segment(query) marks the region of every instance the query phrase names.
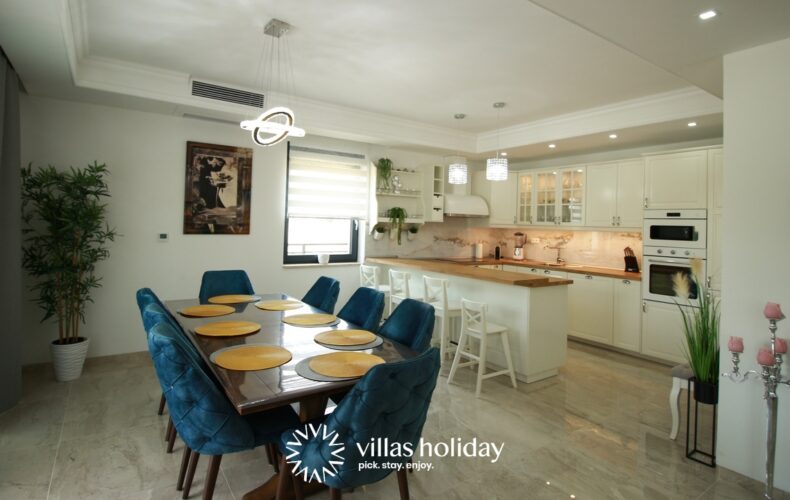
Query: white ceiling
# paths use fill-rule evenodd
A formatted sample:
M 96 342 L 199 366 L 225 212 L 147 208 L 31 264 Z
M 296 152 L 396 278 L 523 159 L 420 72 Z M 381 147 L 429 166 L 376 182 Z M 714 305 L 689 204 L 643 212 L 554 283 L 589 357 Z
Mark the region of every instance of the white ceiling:
M 685 140 L 721 136 L 721 116 L 693 132 L 674 126 L 689 117 L 720 112 L 720 101 L 689 89 L 691 82 L 715 94 L 721 85 L 721 56 L 726 52 L 789 36 L 788 1 L 761 0 L 759 14 L 748 12 L 753 3 L 734 0 L 597 0 L 491 0 L 485 3 L 471 0 L 374 2 L 358 0 L 279 2 L 272 0 L 139 0 L 120 2 L 101 0 L 39 0 L 35 2 L 0 0 L 0 42 L 30 93 L 173 113 L 202 114 L 232 120 L 243 111 L 199 102 L 186 94 L 189 77 L 256 89 L 256 68 L 263 44 L 262 28 L 272 17 L 288 21 L 294 29 L 284 37 L 291 53 L 297 114 L 306 107 L 308 133 L 440 150 L 455 149 L 481 153 L 494 148 L 492 131 L 500 127 L 512 130 L 501 142 L 517 156 L 543 155 L 546 142 L 564 140 L 566 153 L 614 146 L 597 131 L 633 129 L 632 145 L 654 143 L 658 137 Z M 701 25 L 693 14 L 713 4 L 721 5 L 720 24 Z M 498 123 L 491 105 L 494 101 L 508 102 Z M 460 111 L 469 116 L 458 124 L 451 116 Z M 622 105 L 624 101 L 649 104 L 643 114 L 637 104 Z M 749 22 L 735 23 L 736 15 Z

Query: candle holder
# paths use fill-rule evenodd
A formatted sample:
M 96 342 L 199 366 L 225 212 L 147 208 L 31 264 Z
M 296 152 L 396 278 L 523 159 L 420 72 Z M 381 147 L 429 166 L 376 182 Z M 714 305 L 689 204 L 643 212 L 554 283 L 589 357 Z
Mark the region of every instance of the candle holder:
M 777 388 L 783 384 L 790 387 L 790 379 L 784 378 L 781 373 L 781 369 L 783 362 L 783 355 L 776 350 L 777 345 L 776 333 L 778 321 L 784 318 L 778 305 L 769 303 L 765 313 L 769 320 L 770 342 L 770 353 L 774 359 L 760 359 L 761 371 L 751 370 L 740 372 L 739 365 L 741 352 L 731 352 L 733 367 L 731 373 L 722 373 L 722 376 L 736 383 L 742 383 L 750 379 L 761 379 L 765 389 L 763 398 L 766 400 L 768 412 L 767 448 L 766 461 L 766 476 L 764 498 L 768 500 L 773 499 L 774 470 L 776 446 L 778 398 Z M 769 306 L 775 306 L 775 309 L 771 309 L 769 314 Z M 767 363 L 774 361 L 772 365 Z

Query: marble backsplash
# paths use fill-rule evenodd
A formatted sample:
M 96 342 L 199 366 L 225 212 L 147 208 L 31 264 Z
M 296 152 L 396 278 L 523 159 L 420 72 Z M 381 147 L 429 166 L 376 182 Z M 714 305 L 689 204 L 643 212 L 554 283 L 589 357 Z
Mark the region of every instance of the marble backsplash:
M 562 247 L 561 256 L 568 263 L 620 269 L 624 268 L 623 249 L 628 246 L 634 251 L 641 266 L 642 244 L 642 232 L 588 231 L 526 228 L 522 229 L 475 227 L 476 219 L 447 218 L 445 223 L 427 223 L 421 226 L 418 233 L 411 235 L 413 239 L 409 240 L 406 233 L 402 234 L 401 246 L 385 232 L 383 240 L 375 241 L 369 234 L 366 241 L 366 255 L 370 257 L 394 256 L 416 258 L 471 258 L 473 254 L 473 244 L 483 243 L 483 255 L 494 257 L 495 246 L 500 246 L 502 256 L 508 258 L 512 256 L 516 232 L 524 232 L 526 240 L 526 259 L 553 261 L 557 258 L 557 250 L 546 247 Z

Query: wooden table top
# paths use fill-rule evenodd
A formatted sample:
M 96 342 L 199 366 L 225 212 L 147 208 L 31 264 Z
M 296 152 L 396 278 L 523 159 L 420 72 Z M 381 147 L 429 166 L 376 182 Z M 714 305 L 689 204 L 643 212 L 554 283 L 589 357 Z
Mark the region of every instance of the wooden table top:
M 303 327 L 288 325 L 282 322 L 282 316 L 324 312 L 305 304 L 302 308 L 285 311 L 268 311 L 257 308 L 253 302 L 233 305 L 236 310 L 233 314 L 209 318 L 195 318 L 182 316 L 177 312 L 186 307 L 199 305 L 198 299 L 166 301 L 166 306 L 182 327 L 223 388 L 227 396 L 238 412 L 243 415 L 262 411 L 292 403 L 343 392 L 355 384 L 357 380 L 330 382 L 320 382 L 303 378 L 295 372 L 295 365 L 304 359 L 321 354 L 340 352 L 317 344 L 314 340 L 315 334 L 332 329 L 357 329 L 361 327 L 342 320 L 335 326 Z M 224 369 L 211 362 L 210 357 L 214 352 L 227 347 L 255 343 L 282 346 L 290 351 L 294 357 L 287 363 L 279 367 L 260 371 L 238 371 Z M 203 324 L 216 321 L 252 321 L 261 325 L 261 330 L 251 335 L 232 337 L 208 337 L 195 334 L 194 329 Z M 380 356 L 388 363 L 413 357 L 416 353 L 402 345 L 384 338 L 384 343 L 378 347 L 362 351 Z M 295 299 L 284 294 L 257 294 L 264 300 Z

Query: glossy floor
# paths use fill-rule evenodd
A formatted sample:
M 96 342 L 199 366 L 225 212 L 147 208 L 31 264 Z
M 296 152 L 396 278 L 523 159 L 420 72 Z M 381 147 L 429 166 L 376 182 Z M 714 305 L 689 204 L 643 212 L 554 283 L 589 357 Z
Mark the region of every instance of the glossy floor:
M 454 439 L 505 442 L 499 462 L 473 458 L 416 459 L 432 462 L 434 470 L 409 475 L 412 498 L 473 499 L 570 499 L 666 499 L 735 499 L 760 498 L 762 484 L 720 468 L 715 470 L 687 461 L 683 456 L 684 426 L 676 442 L 667 439 L 671 422 L 667 402 L 671 381 L 667 367 L 571 343 L 567 365 L 558 378 L 510 389 L 506 376 L 484 381 L 482 398 L 475 399 L 473 371 L 462 369 L 452 387 L 446 385 L 446 366 L 439 381 L 423 436 L 431 444 Z M 162 439 L 167 418 L 155 415 L 160 392 L 148 355 L 144 353 L 90 360 L 81 379 L 65 385 L 53 382 L 49 366 L 24 370 L 24 398 L 18 406 L 0 415 L 0 499 L 178 499 L 175 486 L 182 443 L 178 442 L 174 454 L 166 454 Z M 273 473 L 261 450 L 225 456 L 214 499 L 237 499 Z M 394 476 L 347 494 L 343 498 L 398 498 L 397 482 Z M 191 496 L 199 499 L 207 460 L 201 460 Z

